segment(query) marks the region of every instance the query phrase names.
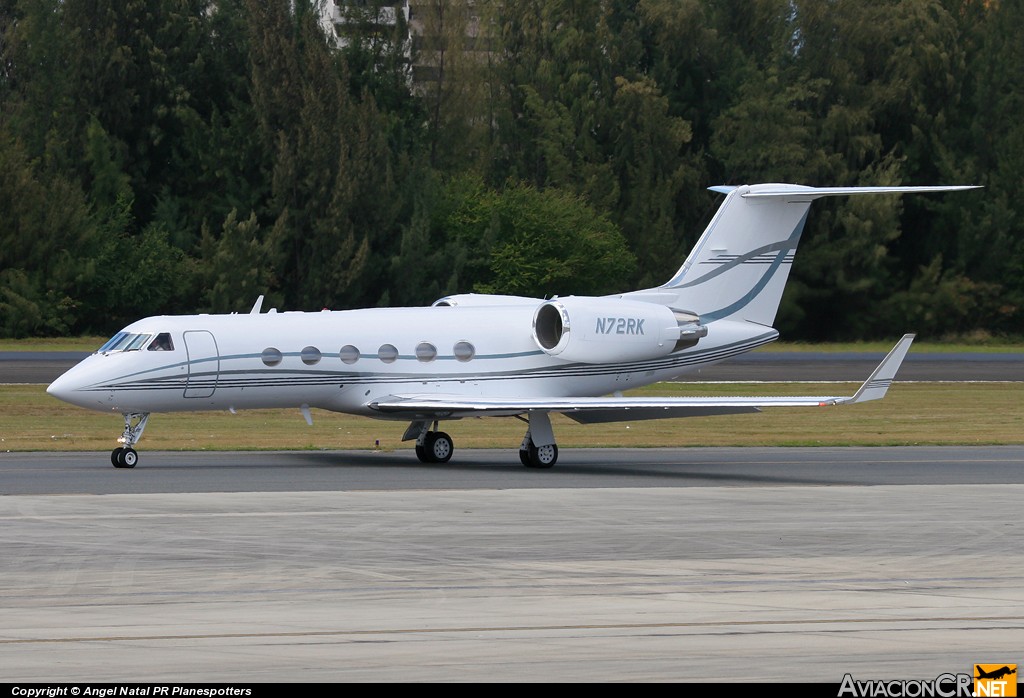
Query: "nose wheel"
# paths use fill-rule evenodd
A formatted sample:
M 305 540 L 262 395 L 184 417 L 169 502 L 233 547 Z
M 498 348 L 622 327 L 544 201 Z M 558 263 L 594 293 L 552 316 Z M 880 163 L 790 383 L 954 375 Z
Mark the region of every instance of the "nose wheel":
M 138 460 L 138 455 L 134 448 L 117 447 L 111 453 L 111 463 L 116 468 L 134 468 Z
M 149 413 L 132 413 L 123 415 L 125 422 L 125 426 L 122 436 L 117 440 L 126 445 L 115 448 L 110 454 L 111 464 L 116 468 L 130 469 L 135 467 L 139 458 L 138 453 L 133 447 L 141 437 L 149 418 Z

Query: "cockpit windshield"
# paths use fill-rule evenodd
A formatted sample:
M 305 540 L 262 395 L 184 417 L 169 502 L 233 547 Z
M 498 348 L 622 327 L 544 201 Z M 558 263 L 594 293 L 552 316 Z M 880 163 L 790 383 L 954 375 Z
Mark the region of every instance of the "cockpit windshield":
M 128 333 L 120 332 L 115 335 L 97 350 L 97 353 L 105 353 L 109 351 L 115 350 L 115 347 L 120 348 L 125 339 L 130 336 Z
M 135 351 L 140 349 L 155 335 L 151 334 L 140 334 L 123 332 L 119 332 L 101 347 L 97 351 L 97 353 L 107 353 L 125 351 Z

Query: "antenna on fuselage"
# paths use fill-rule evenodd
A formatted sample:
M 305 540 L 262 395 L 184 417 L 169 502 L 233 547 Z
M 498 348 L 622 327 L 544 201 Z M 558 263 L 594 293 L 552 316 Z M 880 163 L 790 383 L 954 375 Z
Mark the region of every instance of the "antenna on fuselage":
M 264 295 L 261 294 L 256 300 L 249 314 L 258 314 L 261 312 L 262 306 L 264 299 Z

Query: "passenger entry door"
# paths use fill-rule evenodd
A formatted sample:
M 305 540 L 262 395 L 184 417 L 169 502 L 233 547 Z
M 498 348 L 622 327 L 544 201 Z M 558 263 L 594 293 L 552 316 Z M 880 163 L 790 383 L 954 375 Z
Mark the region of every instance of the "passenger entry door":
M 219 377 L 219 353 L 215 338 L 210 331 L 185 331 L 184 338 L 187 355 L 188 377 L 184 394 L 184 398 L 204 398 L 211 397 L 215 392 Z

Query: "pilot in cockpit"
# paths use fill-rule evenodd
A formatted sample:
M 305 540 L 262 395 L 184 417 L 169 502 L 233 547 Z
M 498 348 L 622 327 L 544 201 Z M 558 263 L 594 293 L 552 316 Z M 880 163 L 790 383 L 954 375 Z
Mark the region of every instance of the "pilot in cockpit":
M 149 351 L 173 351 L 173 344 L 169 333 L 162 333 L 157 335 L 155 339 L 151 343 L 148 348 Z

